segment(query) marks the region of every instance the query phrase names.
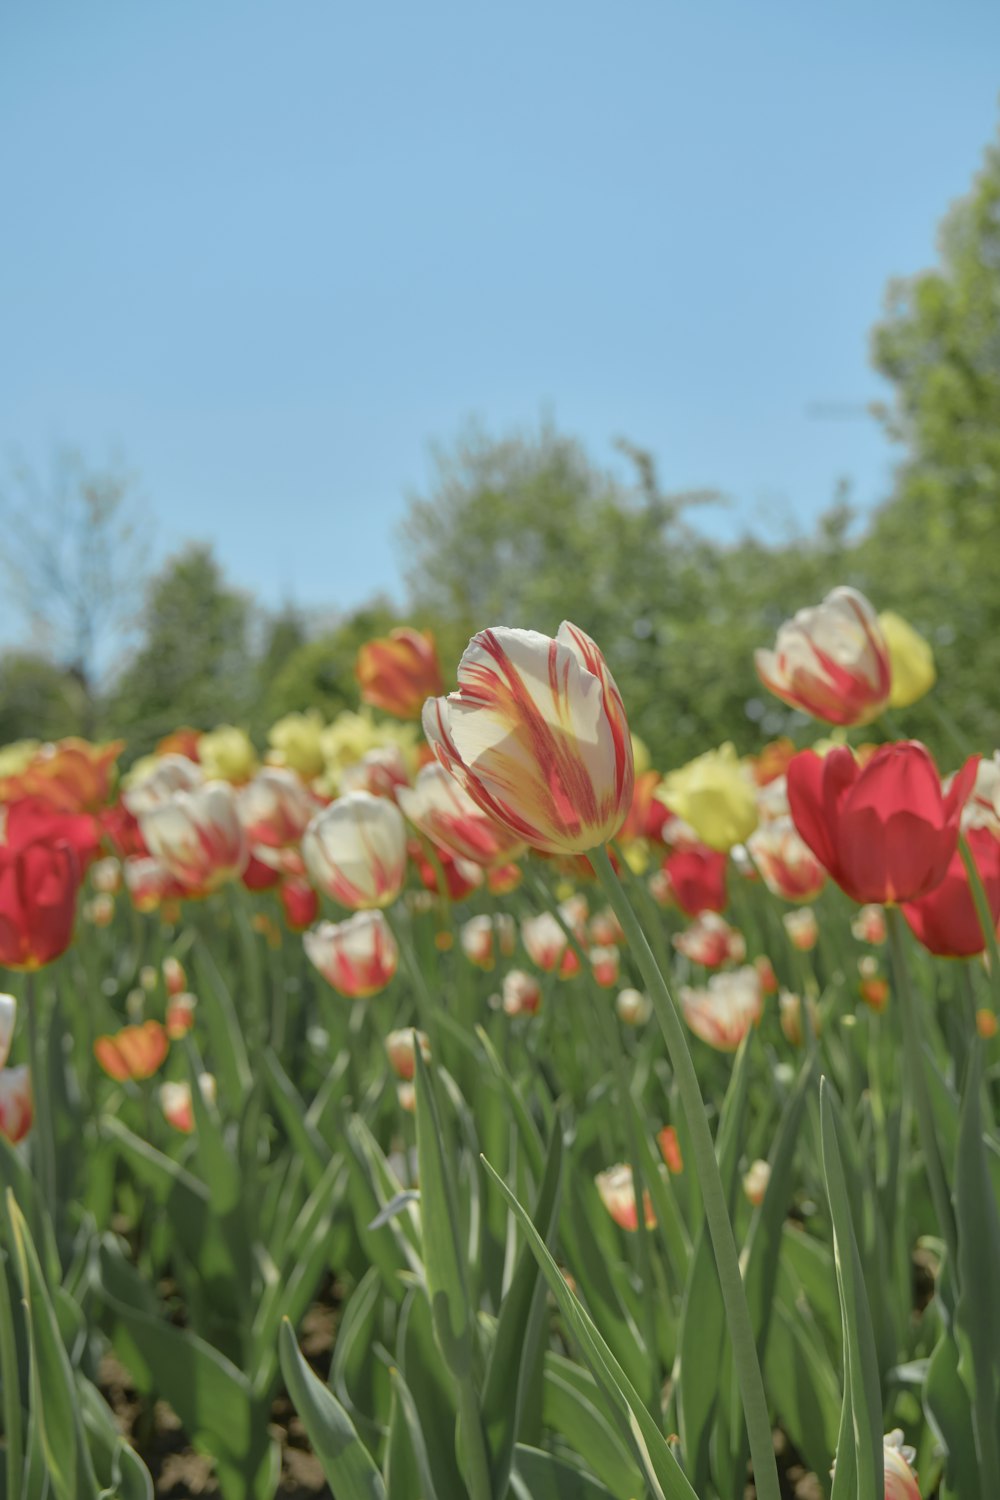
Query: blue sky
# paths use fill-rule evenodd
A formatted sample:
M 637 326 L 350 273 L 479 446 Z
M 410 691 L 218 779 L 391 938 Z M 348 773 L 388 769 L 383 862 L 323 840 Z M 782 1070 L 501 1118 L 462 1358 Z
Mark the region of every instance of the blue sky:
M 991 0 L 792 3 L 788 0 L 394 3 L 54 0 L 5 7 L 0 25 L 0 138 L 5 142 L 0 447 L 41 463 L 55 440 L 74 441 L 98 459 L 117 445 L 141 474 L 156 557 L 191 535 L 213 540 L 231 577 L 267 602 L 348 608 L 378 589 L 399 589 L 400 556 L 392 535 L 408 494 L 428 481 L 430 440 L 450 441 L 471 415 L 499 433 L 548 413 L 607 463 L 619 433 L 655 451 L 667 487 L 720 486 L 733 505 L 711 521 L 719 535 L 813 518 L 845 475 L 864 506 L 887 493 L 894 454 L 871 420 L 810 418 L 812 402 L 859 404 L 883 393 L 866 357 L 887 278 L 933 263 L 936 225 L 951 199 L 965 191 L 996 126 L 1000 68 L 1000 5 Z M 0 638 L 17 627 L 0 604 Z

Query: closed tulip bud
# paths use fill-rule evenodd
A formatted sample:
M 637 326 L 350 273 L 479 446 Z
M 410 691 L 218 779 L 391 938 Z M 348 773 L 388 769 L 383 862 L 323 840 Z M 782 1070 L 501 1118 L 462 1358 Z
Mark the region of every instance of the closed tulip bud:
M 688 928 L 673 937 L 673 945 L 677 951 L 692 961 L 706 968 L 717 968 L 727 963 L 740 961 L 746 956 L 746 945 L 742 934 L 717 913 L 706 910 Z
M 123 865 L 126 887 L 133 905 L 139 912 L 150 912 L 157 909 L 163 902 L 172 900 L 187 893 L 162 862 L 151 856 L 128 856 Z
M 881 945 L 886 941 L 887 929 L 884 909 L 880 904 L 868 903 L 861 907 L 851 924 L 852 935 L 859 941 L 874 945 Z
M 196 995 L 183 991 L 171 997 L 167 1004 L 165 1022 L 167 1036 L 172 1041 L 178 1040 L 193 1028 L 197 1003 Z
M 590 948 L 589 955 L 595 982 L 602 988 L 612 988 L 618 983 L 620 972 L 620 959 L 618 947 L 600 945 Z
M 257 767 L 257 756 L 251 740 L 244 730 L 227 724 L 201 735 L 198 744 L 199 760 L 206 778 L 227 781 L 234 785 L 243 785 L 251 779 Z
M 766 955 L 759 955 L 753 962 L 761 985 L 762 995 L 767 996 L 777 993 L 779 989 L 779 983 L 772 963 Z
M 818 896 L 826 882 L 826 871 L 798 834 L 789 815 L 762 825 L 749 837 L 747 848 L 769 890 L 775 895 L 790 901 L 809 901 Z
M 661 1154 L 669 1172 L 674 1175 L 678 1175 L 684 1171 L 683 1157 L 676 1128 L 672 1126 L 665 1126 L 657 1133 L 657 1141 Z
M 315 709 L 304 713 L 291 713 L 275 723 L 268 732 L 268 740 L 271 747 L 268 758 L 271 763 L 285 767 L 297 773 L 308 782 L 323 773 L 325 762 L 322 745 L 323 719 Z
M 400 745 L 390 744 L 375 747 L 367 751 L 359 761 L 345 767 L 341 773 L 340 786 L 341 793 L 357 790 L 365 790 L 374 795 L 395 798 L 398 792 L 410 786 L 410 772 Z
M 415 1085 L 408 1081 L 400 1081 L 397 1086 L 397 1098 L 399 1106 L 407 1113 L 414 1114 L 416 1107 L 416 1094 Z
M 397 807 L 389 801 L 366 792 L 352 792 L 340 798 L 314 816 L 302 839 L 302 851 L 313 883 L 341 905 L 357 911 L 390 906 L 399 895 L 405 877 L 407 856 L 405 824 Z
M 891 671 L 889 649 L 872 606 L 866 598 L 852 588 L 840 587 L 831 592 L 819 606 L 803 609 L 780 627 L 774 651 L 757 650 L 754 662 L 763 685 L 789 705 L 826 722 L 842 726 L 866 724 L 879 715 L 888 704 L 891 687 Z
M 113 896 L 103 893 L 99 893 L 83 904 L 82 911 L 83 918 L 92 925 L 99 928 L 105 928 L 113 922 L 115 908 Z
M 545 972 L 559 971 L 561 977 L 567 977 L 579 971 L 580 965 L 579 958 L 573 949 L 569 947 L 566 932 L 551 912 L 543 912 L 533 917 L 524 919 L 521 924 L 521 935 L 524 946 L 529 956 L 536 965 Z
M 18 970 L 34 970 L 52 961 L 65 951 L 71 942 L 83 861 L 80 857 L 81 822 L 91 820 L 57 814 L 38 805 L 32 798 L 8 806 L 5 821 L 0 817 L 0 966 Z
M 894 612 L 886 611 L 878 615 L 878 622 L 889 652 L 891 671 L 891 686 L 889 706 L 894 709 L 903 709 L 918 701 L 930 691 L 937 679 L 932 647 L 907 621 Z
M 779 1018 L 782 1031 L 789 1042 L 794 1046 L 801 1046 L 803 1042 L 802 1001 L 798 994 L 782 990 L 779 995 Z M 817 1037 L 822 1029 L 818 1007 L 814 998 L 810 994 L 805 1000 L 812 1034 Z
M 501 989 L 501 1003 L 505 1014 L 509 1016 L 524 1014 L 535 1014 L 539 1010 L 542 998 L 541 987 L 534 977 L 521 970 L 511 970 L 505 975 Z
M 890 990 L 888 982 L 879 972 L 877 960 L 871 955 L 866 955 L 857 962 L 860 976 L 859 989 L 860 997 L 869 1008 L 879 1013 L 884 1010 L 889 998 Z
M 752 777 L 738 757 L 733 744 L 727 743 L 718 749 L 707 752 L 665 777 L 656 794 L 668 808 L 693 828 L 698 838 L 710 849 L 725 852 L 746 840 L 757 825 L 758 816 L 755 786 Z
M 279 850 L 299 842 L 313 816 L 319 811 L 320 804 L 295 772 L 281 767 L 265 767 L 237 792 L 237 811 L 248 841 L 260 858 L 260 849 Z
M 616 1011 L 619 1018 L 625 1025 L 636 1026 L 644 1024 L 650 1019 L 652 1012 L 652 1002 L 645 994 L 633 988 L 627 988 L 620 991 L 616 998 Z
M 167 955 L 162 961 L 162 969 L 165 987 L 169 996 L 177 995 L 185 991 L 187 987 L 187 978 L 183 963 L 174 955 Z
M 811 907 L 804 907 L 800 909 L 784 913 L 782 919 L 788 938 L 793 947 L 802 952 L 812 951 L 818 941 L 819 931 L 817 919 Z
M 961 825 L 963 832 L 970 832 L 978 828 L 986 828 L 1000 838 L 1000 751 L 996 751 L 991 759 L 982 759 L 977 768 L 975 783 L 962 812 Z M 951 777 L 945 784 L 946 791 L 950 788 Z
M 187 1081 L 177 1082 L 165 1082 L 160 1087 L 159 1094 L 161 1109 L 168 1123 L 182 1133 L 189 1134 L 195 1129 L 195 1118 L 191 1087 Z M 201 1073 L 198 1078 L 199 1089 L 204 1102 L 210 1106 L 215 1104 L 217 1093 L 216 1079 L 211 1074 Z
M 627 1231 L 634 1232 L 638 1227 L 638 1217 L 632 1167 L 626 1164 L 618 1164 L 597 1174 L 595 1180 L 601 1200 L 616 1224 Z M 643 1195 L 644 1220 L 647 1228 L 654 1228 L 657 1222 L 648 1190 Z
M 247 864 L 249 848 L 238 816 L 236 796 L 232 787 L 226 781 L 209 781 L 191 791 L 177 792 L 140 815 L 140 825 L 151 855 L 159 861 L 187 893 L 201 895 L 240 875 Z
M 200 765 L 187 757 L 177 754 L 169 754 L 161 757 L 150 757 L 133 767 L 122 795 L 122 801 L 129 812 L 137 818 L 172 798 L 178 792 L 191 791 L 202 785 L 206 778 Z
M 762 1159 L 756 1159 L 751 1164 L 742 1181 L 744 1194 L 750 1203 L 755 1207 L 759 1207 L 765 1197 L 770 1179 L 771 1171 L 769 1163 Z
M 0 1133 L 12 1144 L 17 1144 L 27 1135 L 33 1120 L 33 1099 L 30 1072 L 26 1064 L 0 1070 Z
M 903 1445 L 903 1432 L 897 1429 L 884 1437 L 884 1484 L 885 1500 L 921 1500 L 917 1477 L 912 1467 L 915 1457 L 914 1449 Z
M 474 636 L 459 665 L 457 692 L 428 701 L 423 714 L 424 731 L 438 758 L 488 816 L 529 846 L 553 854 L 584 853 L 616 836 L 631 806 L 634 779 L 632 747 L 621 697 L 597 645 L 578 628 L 564 621 L 554 639 L 533 631 L 495 627 Z
M 0 993 L 0 1071 L 5 1067 L 9 1056 L 13 1039 L 16 1020 L 17 1004 L 14 996 L 6 993 Z
M 505 865 L 524 851 L 524 845 L 486 814 L 450 773 L 440 763 L 434 762 L 422 767 L 412 788 L 400 788 L 397 797 L 399 807 L 414 826 L 435 844 L 446 849 L 454 856 L 486 868 Z
M 121 865 L 119 860 L 112 855 L 95 862 L 91 869 L 91 880 L 96 891 L 101 894 L 114 895 L 120 890 L 122 882 Z
M 624 941 L 624 933 L 618 920 L 611 908 L 605 908 L 592 916 L 589 921 L 588 936 L 591 943 L 596 946 L 607 947 L 617 946 Z
M 380 992 L 390 982 L 398 967 L 398 948 L 381 911 L 359 911 L 340 923 L 324 922 L 302 935 L 307 956 L 332 987 L 348 998 L 366 998 Z
M 762 996 L 759 977 L 752 966 L 712 975 L 705 988 L 683 987 L 680 992 L 681 1007 L 687 1024 L 696 1035 L 716 1049 L 725 1052 L 735 1052 L 753 1025 L 758 1024 L 762 1013 Z
M 460 935 L 461 944 L 466 957 L 477 966 L 487 971 L 493 969 L 498 953 L 507 956 L 513 953 L 516 943 L 516 931 L 513 918 L 506 914 L 498 913 L 494 915 L 477 915 L 463 924 Z
M 799 753 L 788 767 L 788 786 L 792 815 L 799 834 L 840 887 L 858 903 L 912 902 L 929 893 L 943 879 L 957 847 L 961 811 L 974 785 L 978 757 L 971 757 L 952 780 L 948 791 L 944 793 L 935 763 L 925 747 L 912 741 L 885 745 L 876 751 L 862 768 L 847 747 L 832 749 L 823 759 L 810 750 Z
M 107 1075 L 117 1081 L 149 1079 L 160 1067 L 168 1054 L 169 1044 L 165 1028 L 157 1020 L 148 1020 L 139 1025 L 125 1027 L 114 1034 L 97 1037 L 93 1049 L 96 1060 Z
M 391 1031 L 385 1039 L 386 1052 L 391 1066 L 397 1077 L 404 1081 L 412 1080 L 415 1073 L 415 1051 L 418 1044 L 424 1061 L 429 1063 L 431 1056 L 430 1042 L 426 1034 L 413 1028 Z
M 994 1011 L 986 1007 L 980 1007 L 976 1012 L 976 1027 L 978 1035 L 984 1040 L 992 1040 L 997 1034 L 1000 1024 Z
M 390 632 L 389 636 L 368 642 L 360 648 L 356 662 L 356 674 L 363 702 L 399 718 L 419 718 L 425 699 L 442 693 L 443 685 L 433 634 L 408 627 L 401 627 Z

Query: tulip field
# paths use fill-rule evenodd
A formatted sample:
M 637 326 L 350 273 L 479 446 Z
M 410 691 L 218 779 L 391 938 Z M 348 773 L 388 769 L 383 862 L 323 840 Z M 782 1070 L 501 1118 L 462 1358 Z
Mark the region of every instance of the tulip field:
M 788 620 L 756 656 L 762 685 L 798 713 L 796 740 L 711 748 L 687 765 L 653 767 L 598 643 L 570 622 L 553 637 L 503 625 L 481 630 L 458 663 L 440 662 L 430 633 L 403 628 L 360 649 L 357 710 L 328 724 L 305 704 L 255 745 L 239 727 L 178 728 L 139 761 L 123 742 L 24 742 L 0 748 L 0 1411 L 0 1494 L 8 1500 L 332 1495 L 337 1500 L 999 1500 L 1000 1479 L 1000 751 L 948 736 L 946 764 L 907 736 L 907 708 L 934 688 L 931 648 L 904 622 L 844 587 Z

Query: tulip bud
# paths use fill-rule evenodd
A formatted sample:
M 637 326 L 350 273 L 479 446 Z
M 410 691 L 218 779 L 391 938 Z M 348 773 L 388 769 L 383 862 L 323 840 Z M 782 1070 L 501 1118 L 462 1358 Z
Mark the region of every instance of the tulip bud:
M 413 1028 L 391 1031 L 386 1038 L 385 1045 L 391 1067 L 400 1080 L 409 1081 L 413 1079 L 415 1072 L 415 1049 L 418 1044 L 425 1063 L 430 1061 L 431 1053 L 429 1040 L 426 1034 Z
M 207 778 L 226 781 L 234 785 L 242 785 L 250 780 L 257 766 L 256 752 L 248 735 L 244 730 L 228 725 L 224 725 L 201 735 L 198 744 L 199 761 Z
M 159 1095 L 161 1108 L 165 1118 L 173 1127 L 182 1133 L 189 1134 L 196 1128 L 191 1085 L 186 1080 L 181 1082 L 165 1082 L 160 1086 Z M 214 1105 L 217 1092 L 216 1081 L 213 1075 L 202 1072 L 198 1078 L 199 1089 L 204 1102 L 210 1106 Z
M 139 1025 L 125 1027 L 114 1034 L 98 1037 L 93 1044 L 94 1056 L 105 1073 L 116 1081 L 149 1079 L 162 1065 L 170 1047 L 165 1029 L 158 1021 L 150 1019 Z
M 818 941 L 819 929 L 815 913 L 811 907 L 804 907 L 797 910 L 783 913 L 782 920 L 789 940 L 793 947 L 802 952 L 812 951 Z
M 843 726 L 866 724 L 879 715 L 889 702 L 891 675 L 889 649 L 872 606 L 864 596 L 852 589 L 841 586 L 829 594 L 820 606 L 801 610 L 780 627 L 774 651 L 757 650 L 754 662 L 763 685 L 789 705 L 826 722 Z
M 678 1176 L 684 1169 L 682 1153 L 676 1128 L 672 1126 L 665 1126 L 657 1133 L 657 1141 L 664 1161 L 670 1173 Z
M 672 940 L 676 950 L 692 961 L 706 968 L 717 968 L 728 962 L 740 962 L 746 955 L 746 945 L 742 934 L 716 912 L 708 911 L 702 913 L 688 928 L 674 936 Z
M 622 1228 L 629 1231 L 637 1231 L 638 1219 L 632 1166 L 625 1164 L 618 1164 L 596 1175 L 595 1180 L 602 1202 L 614 1221 Z M 648 1190 L 643 1193 L 644 1220 L 647 1228 L 655 1228 L 656 1220 Z
M 541 1006 L 542 995 L 540 985 L 534 977 L 523 971 L 515 969 L 510 971 L 505 975 L 501 989 L 501 1002 L 505 1015 L 536 1014 Z
M 759 1207 L 765 1196 L 770 1179 L 771 1169 L 767 1161 L 760 1159 L 755 1159 L 751 1164 L 742 1181 L 744 1193 L 749 1202 L 755 1207 Z
M 195 995 L 187 992 L 183 992 L 171 997 L 166 1008 L 165 1026 L 168 1038 L 172 1041 L 178 1040 L 193 1028 L 197 999 Z
M 208 781 L 191 791 L 178 791 L 139 815 L 140 826 L 150 852 L 188 894 L 201 895 L 240 875 L 247 863 L 248 849 L 237 811 L 236 797 L 232 787 L 224 780 Z
M 635 1026 L 645 1024 L 652 1014 L 652 1003 L 646 995 L 633 988 L 627 988 L 620 991 L 616 998 L 616 1011 L 620 1020 L 626 1025 Z
M 363 792 L 352 792 L 338 799 L 313 817 L 302 839 L 302 851 L 313 882 L 341 905 L 357 911 L 389 906 L 397 899 L 406 875 L 406 828 L 398 808 L 386 799 Z
M 0 1073 L 0 1133 L 12 1144 L 18 1144 L 27 1134 L 33 1121 L 33 1100 L 30 1073 L 27 1064 L 3 1069 Z
M 726 1052 L 735 1052 L 752 1026 L 758 1024 L 763 1010 L 759 976 L 753 966 L 713 974 L 704 988 L 681 987 L 680 994 L 681 1007 L 686 1021 L 691 1030 L 704 1041 L 718 1050 Z
M 879 614 L 878 621 L 889 652 L 891 671 L 891 686 L 889 706 L 894 709 L 902 709 L 910 706 L 928 693 L 936 682 L 936 671 L 932 649 L 927 641 L 902 617 L 888 610 Z
M 348 998 L 366 998 L 383 990 L 395 974 L 398 963 L 398 948 L 381 911 L 360 911 L 340 923 L 324 922 L 302 935 L 305 951 L 310 960 L 332 987 Z

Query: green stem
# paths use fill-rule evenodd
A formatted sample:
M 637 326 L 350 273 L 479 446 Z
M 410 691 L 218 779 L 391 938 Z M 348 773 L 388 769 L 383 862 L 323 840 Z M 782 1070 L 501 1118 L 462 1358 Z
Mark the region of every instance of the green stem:
M 990 976 L 997 1008 L 1000 1012 L 1000 946 L 987 895 L 970 846 L 964 835 L 959 836 L 959 849 L 966 871 L 970 889 L 984 937 L 990 965 Z
M 471 1375 L 467 1374 L 459 1383 L 459 1409 L 462 1446 L 466 1461 L 470 1500 L 492 1500 L 492 1484 L 478 1397 Z
M 682 1024 L 669 990 L 644 934 L 603 846 L 588 854 L 599 880 L 622 927 L 646 985 L 664 1035 L 691 1138 L 707 1222 L 714 1251 L 740 1389 L 759 1500 L 781 1500 L 768 1407 L 725 1194 L 702 1096 Z
M 26 976 L 25 991 L 25 1006 L 27 1013 L 31 1082 L 34 1115 L 33 1132 L 34 1145 L 37 1149 L 36 1174 L 42 1203 L 54 1224 L 56 1207 L 56 1171 L 46 1034 L 38 1016 L 42 1003 L 40 991 L 36 987 L 34 974 L 30 973 Z
M 904 1052 L 904 1098 L 908 1080 L 915 1099 L 918 1131 L 933 1202 L 940 1229 L 948 1247 L 951 1264 L 957 1266 L 957 1235 L 950 1197 L 939 1152 L 936 1127 L 926 1078 L 920 1009 L 913 991 L 905 953 L 903 917 L 897 908 L 891 907 L 886 912 L 896 991 L 900 1002 Z

